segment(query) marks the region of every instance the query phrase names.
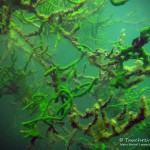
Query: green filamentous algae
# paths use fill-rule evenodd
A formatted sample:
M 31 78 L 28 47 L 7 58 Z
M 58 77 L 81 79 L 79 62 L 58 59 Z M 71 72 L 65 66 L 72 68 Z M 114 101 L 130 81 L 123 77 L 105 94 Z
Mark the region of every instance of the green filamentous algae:
M 5 150 L 109 150 L 150 150 L 150 131 L 149 127 L 150 123 L 149 111 L 150 103 L 150 42 L 150 0 L 131 0 L 1 0 L 0 5 L 0 92 L 0 117 L 1 121 L 0 130 L 0 149 Z

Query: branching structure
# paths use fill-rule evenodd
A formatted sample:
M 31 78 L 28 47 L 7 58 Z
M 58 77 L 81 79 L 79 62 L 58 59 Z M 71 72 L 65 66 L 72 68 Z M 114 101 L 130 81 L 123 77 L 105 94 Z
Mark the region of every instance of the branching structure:
M 22 123 L 28 130 L 21 130 L 25 138 L 31 138 L 31 144 L 27 149 L 31 149 L 35 144 L 36 139 L 48 137 L 51 143 L 63 142 L 67 149 L 71 149 L 74 144 L 78 145 L 80 149 L 88 147 L 95 148 L 102 148 L 101 143 L 108 141 L 120 135 L 125 133 L 137 124 L 146 119 L 148 112 L 147 95 L 143 97 L 142 93 L 133 95 L 130 103 L 126 102 L 136 86 L 150 75 L 150 60 L 149 55 L 144 47 L 150 40 L 150 26 L 146 27 L 140 31 L 140 35 L 131 41 L 131 45 L 123 46 L 123 42 L 125 37 L 125 31 L 123 30 L 118 40 L 114 45 L 111 51 L 106 51 L 101 48 L 93 49 L 87 43 L 89 42 L 88 37 L 93 38 L 98 34 L 99 26 L 107 27 L 116 21 L 109 23 L 109 19 L 99 19 L 107 2 L 106 0 L 96 0 L 92 3 L 87 0 L 70 0 L 66 1 L 36 0 L 3 0 L 0 3 L 0 13 L 1 17 L 0 32 L 1 36 L 9 36 L 9 41 L 5 41 L 7 46 L 8 56 L 3 57 L 0 62 L 3 67 L 0 67 L 0 96 L 11 94 L 17 98 L 23 106 L 23 110 L 29 111 L 33 115 L 31 120 Z M 79 57 L 67 65 L 63 66 L 54 61 L 52 57 L 58 53 L 57 49 L 61 41 L 65 43 L 66 41 L 70 43 L 73 48 L 68 47 L 68 51 L 74 49 L 78 51 Z M 42 86 L 38 86 L 38 81 L 34 81 L 32 87 L 27 81 L 30 76 L 38 76 L 41 69 L 42 71 Z M 86 70 L 87 64 L 82 64 L 84 59 L 97 69 L 97 75 L 87 75 Z M 21 67 L 17 67 L 17 58 L 19 51 L 28 58 Z M 90 29 L 86 42 L 82 45 L 82 28 L 89 28 L 90 21 Z M 86 109 L 79 110 L 78 101 L 83 101 L 85 100 L 85 106 L 91 98 L 92 106 L 87 105 Z M 113 5 L 118 6 L 126 3 L 128 0 L 109 0 Z M 126 66 L 124 63 L 134 59 L 136 62 L 135 66 Z M 84 140 L 77 138 L 76 134 L 83 134 L 91 140 Z M 29 26 L 32 26 L 32 31 L 24 29 Z M 4 61 L 10 58 L 10 66 Z M 37 67 L 32 68 L 32 63 L 37 63 Z M 83 70 L 79 70 L 79 65 L 83 65 Z M 40 128 L 43 124 L 45 127 L 41 132 Z M 53 48 L 56 53 L 50 53 Z M 136 112 L 130 112 L 135 107 Z M 51 41 L 55 36 L 55 43 Z M 111 111 L 115 112 L 117 110 L 114 114 L 108 113 Z M 139 104 L 140 99 L 140 107 L 137 107 Z M 123 98 L 124 102 L 120 102 Z M 119 109 L 116 107 L 119 105 Z M 88 141 L 86 144 L 84 141 Z

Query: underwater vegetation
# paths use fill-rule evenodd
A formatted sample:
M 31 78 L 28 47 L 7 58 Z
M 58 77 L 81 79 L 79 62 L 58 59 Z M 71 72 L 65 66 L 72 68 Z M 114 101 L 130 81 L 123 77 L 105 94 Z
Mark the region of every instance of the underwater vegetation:
M 28 120 L 26 119 L 21 123 L 22 127 L 21 132 L 25 139 L 31 139 L 27 149 L 34 149 L 38 140 L 46 140 L 50 145 L 51 149 L 55 149 L 55 145 L 62 143 L 67 150 L 72 149 L 88 150 L 103 149 L 112 149 L 106 144 L 111 140 L 122 135 L 126 136 L 129 131 L 145 123 L 149 115 L 149 95 L 144 93 L 150 88 L 145 87 L 139 88 L 139 84 L 143 83 L 150 75 L 150 55 L 145 47 L 150 41 L 150 26 L 146 26 L 136 33 L 138 36 L 133 38 L 128 45 L 124 46 L 124 43 L 126 35 L 125 30 L 121 30 L 119 37 L 113 44 L 112 50 L 106 50 L 101 47 L 103 34 L 98 33 L 119 21 L 118 19 L 112 21 L 110 16 L 106 18 L 101 17 L 108 3 L 112 4 L 115 7 L 123 7 L 126 3 L 130 4 L 130 0 L 93 0 L 92 3 L 88 0 L 1 0 L 0 5 L 0 39 L 1 43 L 0 60 L 0 99 L 5 95 L 12 95 L 16 101 L 28 115 Z M 136 62 L 132 66 L 125 64 L 133 60 Z M 94 71 L 88 75 L 87 70 L 94 67 Z M 59 60 L 56 56 L 59 55 Z M 66 62 L 63 61 L 65 57 Z

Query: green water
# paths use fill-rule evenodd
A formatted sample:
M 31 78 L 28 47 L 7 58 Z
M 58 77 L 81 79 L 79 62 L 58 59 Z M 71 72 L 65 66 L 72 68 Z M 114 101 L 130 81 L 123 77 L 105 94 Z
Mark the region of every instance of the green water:
M 150 17 L 149 0 L 117 0 L 112 3 L 108 0 L 29 0 L 1 0 L 0 5 L 0 109 L 0 149 L 5 150 L 76 150 L 118 150 L 123 149 L 136 150 L 146 150 L 150 149 L 150 120 L 149 116 L 150 96 L 149 78 L 150 74 Z M 115 6 L 117 2 L 118 6 Z

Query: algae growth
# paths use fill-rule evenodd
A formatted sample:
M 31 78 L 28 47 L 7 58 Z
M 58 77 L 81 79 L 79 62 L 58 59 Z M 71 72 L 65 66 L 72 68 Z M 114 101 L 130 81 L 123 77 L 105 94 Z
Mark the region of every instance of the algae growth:
M 114 32 L 119 37 L 115 41 L 107 32 L 105 36 L 106 29 L 111 28 L 115 24 L 120 23 L 130 25 L 131 21 L 128 19 L 136 16 L 136 13 L 131 12 L 122 18 L 112 18 L 112 14 L 107 12 L 108 16 L 102 17 L 106 12 L 108 4 L 117 9 L 126 5 L 130 5 L 131 1 L 127 0 L 95 0 L 91 1 L 87 0 L 2 0 L 0 3 L 0 39 L 1 43 L 0 62 L 0 98 L 7 100 L 9 94 L 14 101 L 16 109 L 20 108 L 20 112 L 23 111 L 26 115 L 22 117 L 18 130 L 28 142 L 26 149 L 71 149 L 89 150 L 102 149 L 110 149 L 121 148 L 120 143 L 125 142 L 117 140 L 121 137 L 125 139 L 132 137 L 136 137 L 136 133 L 132 134 L 129 132 L 137 128 L 138 132 L 145 133 L 145 138 L 149 138 L 148 132 L 149 118 L 149 87 L 141 85 L 146 81 L 149 81 L 150 71 L 150 55 L 148 51 L 150 38 L 150 28 L 149 24 L 145 22 L 143 27 L 137 31 L 135 36 L 131 39 L 130 43 L 125 44 L 126 34 L 126 30 L 121 28 L 120 33 Z M 134 21 L 135 25 L 142 23 Z

